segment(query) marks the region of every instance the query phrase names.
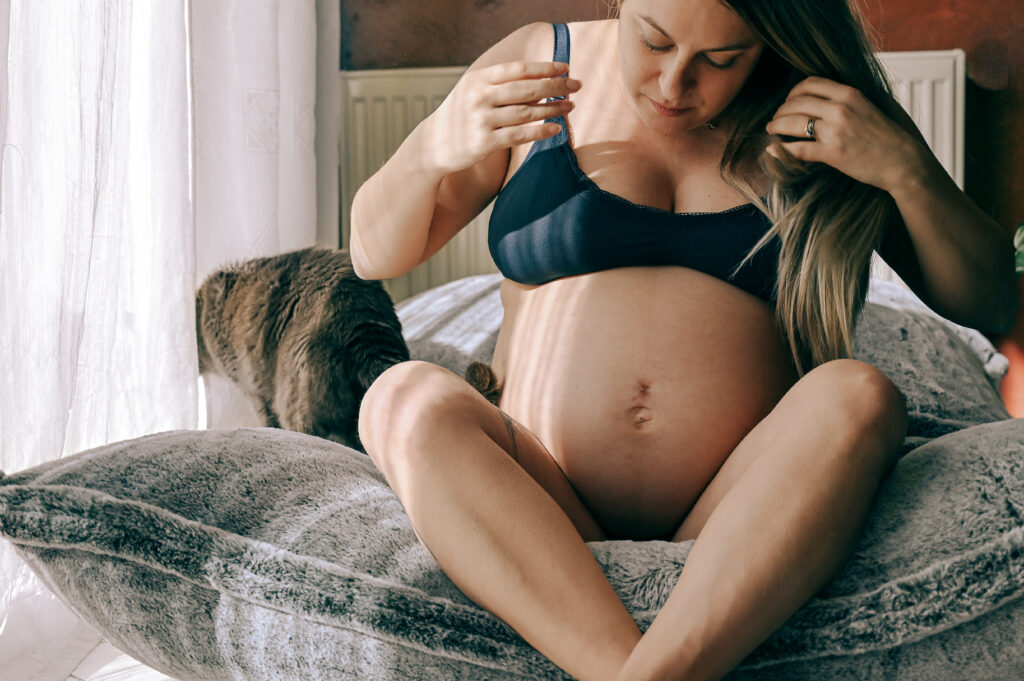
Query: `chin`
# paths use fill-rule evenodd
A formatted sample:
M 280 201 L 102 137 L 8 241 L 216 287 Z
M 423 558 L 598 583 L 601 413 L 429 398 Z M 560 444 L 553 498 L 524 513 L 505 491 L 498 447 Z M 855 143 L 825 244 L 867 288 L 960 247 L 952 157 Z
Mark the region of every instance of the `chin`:
M 670 116 L 660 113 L 654 106 L 650 98 L 643 94 L 634 102 L 639 111 L 641 117 L 650 128 L 658 130 L 671 131 L 695 130 L 705 125 L 708 120 L 700 109 L 688 109 L 674 116 Z
M 668 133 L 673 132 L 684 132 L 698 129 L 704 126 L 705 122 L 703 118 L 695 114 L 688 112 L 675 117 L 668 117 L 661 115 L 655 111 L 647 111 L 644 116 L 643 119 L 649 128 L 659 131 Z

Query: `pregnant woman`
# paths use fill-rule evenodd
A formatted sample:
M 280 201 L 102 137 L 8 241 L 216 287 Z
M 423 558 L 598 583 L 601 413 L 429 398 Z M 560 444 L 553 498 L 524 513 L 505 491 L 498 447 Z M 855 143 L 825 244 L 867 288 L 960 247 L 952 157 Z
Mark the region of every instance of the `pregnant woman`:
M 854 545 L 880 482 L 895 462 L 907 423 L 903 396 L 882 373 L 848 357 L 852 330 L 866 292 L 869 257 L 875 248 L 923 300 L 954 321 L 993 332 L 1008 327 L 1017 308 L 1010 240 L 952 182 L 891 96 L 860 24 L 845 0 L 623 0 L 614 19 L 561 25 L 529 24 L 494 45 L 470 67 L 441 106 L 415 129 L 386 164 L 362 186 L 353 203 L 351 253 L 358 276 L 372 280 L 400 276 L 429 259 L 496 196 L 488 234 L 491 253 L 502 274 L 504 318 L 491 366 L 504 387 L 496 407 L 460 377 L 436 365 L 412 360 L 391 367 L 369 388 L 360 411 L 359 438 L 405 507 L 417 535 L 457 586 L 573 677 L 585 680 L 720 679 L 821 588 L 842 566 Z M 696 541 L 670 597 L 643 636 L 584 542 L 606 539 Z

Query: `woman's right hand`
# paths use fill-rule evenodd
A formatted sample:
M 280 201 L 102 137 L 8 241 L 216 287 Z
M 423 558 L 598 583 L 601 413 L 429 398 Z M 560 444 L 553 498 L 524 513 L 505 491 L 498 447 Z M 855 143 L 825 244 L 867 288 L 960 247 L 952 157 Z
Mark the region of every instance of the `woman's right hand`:
M 566 96 L 580 89 L 580 81 L 561 76 L 567 73 L 568 65 L 561 62 L 519 62 L 500 63 L 486 68 L 466 72 L 431 117 L 431 165 L 445 174 L 457 172 L 480 162 L 494 151 L 554 136 L 562 127 L 556 123 L 535 124 L 543 119 L 563 115 L 574 107 L 568 99 L 546 102 L 548 98 Z

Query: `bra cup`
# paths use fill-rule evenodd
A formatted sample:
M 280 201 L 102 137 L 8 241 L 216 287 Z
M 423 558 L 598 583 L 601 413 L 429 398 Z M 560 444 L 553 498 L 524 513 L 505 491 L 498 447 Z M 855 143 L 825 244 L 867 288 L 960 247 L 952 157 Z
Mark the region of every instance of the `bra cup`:
M 523 284 L 542 284 L 557 278 L 617 267 L 660 265 L 679 265 L 714 275 L 768 301 L 773 301 L 777 269 L 779 241 L 775 238 L 732 277 L 732 272 L 772 225 L 768 218 L 750 203 L 717 213 L 675 213 L 637 204 L 601 189 L 580 169 L 572 149 L 564 116 L 547 120 L 563 125 L 559 134 L 534 143 L 520 167 L 495 199 L 489 223 L 488 246 L 495 264 L 505 277 Z M 555 61 L 568 61 L 568 30 L 564 24 L 555 25 Z

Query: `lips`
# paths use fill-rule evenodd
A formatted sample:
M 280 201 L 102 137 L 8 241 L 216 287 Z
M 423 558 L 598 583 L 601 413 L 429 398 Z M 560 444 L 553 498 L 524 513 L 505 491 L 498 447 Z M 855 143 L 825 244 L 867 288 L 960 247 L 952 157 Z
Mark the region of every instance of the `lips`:
M 650 98 L 648 98 L 651 102 L 654 109 L 660 114 L 667 117 L 674 117 L 679 115 L 691 107 L 681 107 L 679 108 L 663 105 Z

